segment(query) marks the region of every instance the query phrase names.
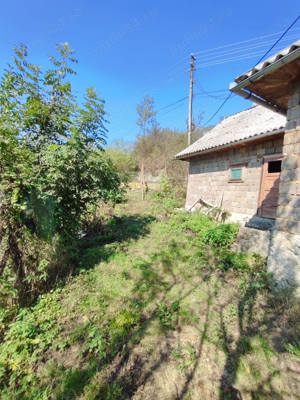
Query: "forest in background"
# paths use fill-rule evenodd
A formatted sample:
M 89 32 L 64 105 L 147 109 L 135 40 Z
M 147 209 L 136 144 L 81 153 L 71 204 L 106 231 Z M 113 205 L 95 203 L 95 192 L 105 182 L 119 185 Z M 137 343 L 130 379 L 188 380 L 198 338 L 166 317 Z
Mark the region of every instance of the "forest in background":
M 180 151 L 187 147 L 187 133 L 162 127 L 157 123 L 154 99 L 146 95 L 137 106 L 137 124 L 139 128 L 139 134 L 134 142 L 130 143 L 122 141 L 116 141 L 109 146 L 106 151 L 124 180 L 127 181 L 133 180 L 139 182 L 143 191 L 149 183 L 159 181 L 160 177 L 164 177 L 168 179 L 180 197 L 184 197 L 186 188 L 188 169 L 187 163 L 183 161 L 175 159 L 175 155 Z M 213 126 L 202 127 L 200 118 L 200 125 L 194 127 L 191 138 L 191 143 L 193 143 L 204 135 Z

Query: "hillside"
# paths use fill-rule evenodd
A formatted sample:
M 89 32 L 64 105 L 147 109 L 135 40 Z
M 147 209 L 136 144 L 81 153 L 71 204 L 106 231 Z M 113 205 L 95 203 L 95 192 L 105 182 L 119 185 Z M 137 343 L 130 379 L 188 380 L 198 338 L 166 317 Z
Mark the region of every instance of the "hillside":
M 101 231 L 82 239 L 80 250 L 80 271 L 51 293 L 43 295 L 31 309 L 23 309 L 7 330 L 0 346 L 0 379 L 2 399 L 221 399 L 298 399 L 300 391 L 300 347 L 296 340 L 299 335 L 299 305 L 295 305 L 286 292 L 275 297 L 269 289 L 269 277 L 265 270 L 264 261 L 257 256 L 234 253 L 229 248 L 236 235 L 236 225 L 219 225 L 201 214 L 170 211 L 167 204 L 162 214 L 162 199 L 159 204 L 150 193 L 146 202 L 139 201 L 140 193 L 131 191 L 127 203 L 117 207 L 114 216 L 106 222 Z

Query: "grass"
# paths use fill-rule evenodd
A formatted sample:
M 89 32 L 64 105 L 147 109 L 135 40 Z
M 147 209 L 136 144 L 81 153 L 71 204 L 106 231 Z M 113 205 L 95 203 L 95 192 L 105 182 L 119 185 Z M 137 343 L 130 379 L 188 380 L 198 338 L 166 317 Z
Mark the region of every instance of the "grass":
M 20 311 L 16 320 L 6 328 L 4 339 L 0 345 L 0 373 L 1 399 L 102 399 L 106 400 L 129 399 L 238 399 L 239 394 L 244 399 L 298 399 L 300 394 L 299 307 L 287 292 L 275 296 L 269 289 L 269 276 L 265 271 L 265 262 L 258 256 L 231 252 L 230 247 L 237 230 L 235 225 L 219 225 L 202 215 L 168 211 L 165 207 L 162 216 L 156 202 L 151 199 L 141 203 L 139 193 L 132 191 L 127 204 L 118 206 L 115 214 L 101 232 L 85 238 L 82 243 L 80 272 L 60 288 L 41 297 L 34 307 Z

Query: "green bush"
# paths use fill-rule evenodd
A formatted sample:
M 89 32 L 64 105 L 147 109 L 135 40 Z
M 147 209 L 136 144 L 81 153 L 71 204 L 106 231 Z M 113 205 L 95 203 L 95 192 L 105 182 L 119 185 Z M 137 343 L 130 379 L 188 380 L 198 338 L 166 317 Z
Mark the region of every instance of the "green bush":
M 231 269 L 235 270 L 244 271 L 249 269 L 249 266 L 247 254 L 238 252 L 235 252 L 226 250 L 222 252 L 221 251 L 219 266 L 218 264 L 218 268 L 224 271 Z
M 210 227 L 204 232 L 203 237 L 204 242 L 214 247 L 222 246 L 223 247 L 229 247 L 235 240 L 237 236 L 238 230 L 238 225 L 236 224 L 221 224 L 214 226 Z
M 60 268 L 61 264 L 55 262 L 59 259 L 63 260 L 64 256 L 81 235 L 84 227 L 84 220 L 91 206 L 97 205 L 101 202 L 118 202 L 122 196 L 120 175 L 109 158 L 104 156 L 103 147 L 107 133 L 104 103 L 97 95 L 93 88 L 87 88 L 83 103 L 79 103 L 73 92 L 70 76 L 75 74 L 73 52 L 66 43 L 59 46 L 57 57 L 50 57 L 49 69 L 45 70 L 29 62 L 27 49 L 24 45 L 15 50 L 14 62 L 6 68 L 0 80 L 0 195 L 0 291 L 6 291 L 6 297 L 0 296 L 0 306 L 8 305 L 6 298 L 23 306 L 30 304 L 39 294 L 48 290 L 48 284 L 52 284 L 62 276 L 55 272 L 68 274 L 72 269 L 72 264 Z
M 216 223 L 208 216 L 202 213 L 196 212 L 192 212 L 194 213 L 189 214 L 187 219 L 186 221 L 182 223 L 182 227 L 186 230 L 193 232 L 193 233 L 202 235 L 210 229 L 214 229 L 216 225 Z
M 160 182 L 160 187 L 159 191 L 155 194 L 154 199 L 154 213 L 159 215 L 165 218 L 169 216 L 173 213 L 176 208 L 180 207 L 182 199 L 178 198 L 176 191 L 167 176 L 162 176 Z

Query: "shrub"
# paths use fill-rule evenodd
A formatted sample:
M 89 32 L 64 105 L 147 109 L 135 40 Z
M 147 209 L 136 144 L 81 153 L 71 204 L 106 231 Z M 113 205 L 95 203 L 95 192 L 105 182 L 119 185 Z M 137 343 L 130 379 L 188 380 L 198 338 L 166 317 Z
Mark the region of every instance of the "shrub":
M 229 247 L 235 240 L 237 236 L 238 230 L 238 225 L 236 224 L 218 224 L 220 225 L 213 226 L 209 228 L 204 232 L 203 239 L 205 243 L 209 244 L 214 247 L 222 246 L 223 247 Z
M 156 193 L 154 198 L 155 208 L 154 212 L 164 218 L 170 215 L 174 212 L 175 208 L 181 206 L 181 201 L 178 197 L 176 192 L 170 180 L 166 176 L 162 176 L 160 182 L 160 190 Z
M 107 132 L 105 114 L 104 101 L 98 97 L 93 88 L 87 88 L 83 104 L 78 103 L 73 93 L 69 75 L 76 74 L 72 67 L 76 61 L 68 44 L 63 44 L 58 47 L 58 57 L 50 57 L 50 67 L 45 71 L 28 61 L 27 49 L 24 45 L 15 51 L 14 63 L 6 69 L 0 81 L 0 169 L 1 173 L 0 188 L 0 291 L 5 288 L 6 293 L 15 289 L 12 299 L 22 305 L 27 305 L 40 293 L 47 290 L 47 281 L 56 267 L 52 261 L 59 251 L 61 258 L 80 237 L 83 227 L 83 222 L 91 206 L 104 202 L 116 202 L 121 199 L 120 177 L 111 161 L 102 154 Z
M 249 269 L 249 266 L 247 254 L 238 252 L 235 252 L 226 250 L 222 252 L 221 252 L 219 265 L 218 266 L 219 269 L 226 271 L 230 269 L 232 269 L 242 271 Z
M 201 234 L 201 238 L 203 233 L 207 232 L 209 229 L 213 229 L 216 225 L 214 221 L 208 216 L 202 213 L 197 212 L 193 212 L 182 225 L 184 229 L 191 231 L 196 234 Z

